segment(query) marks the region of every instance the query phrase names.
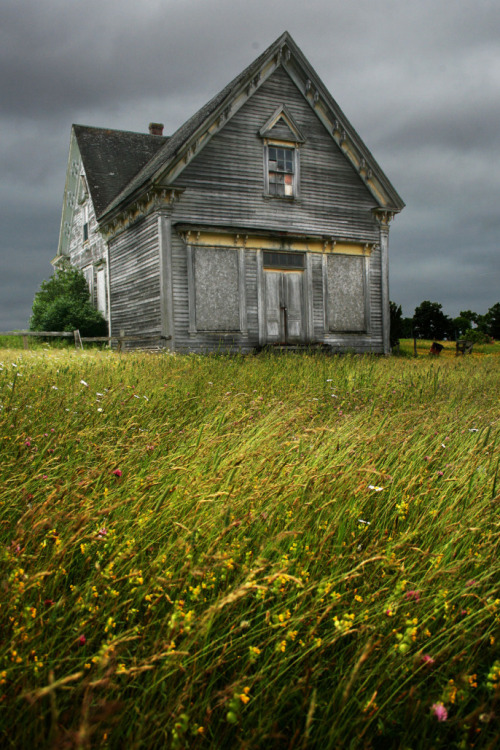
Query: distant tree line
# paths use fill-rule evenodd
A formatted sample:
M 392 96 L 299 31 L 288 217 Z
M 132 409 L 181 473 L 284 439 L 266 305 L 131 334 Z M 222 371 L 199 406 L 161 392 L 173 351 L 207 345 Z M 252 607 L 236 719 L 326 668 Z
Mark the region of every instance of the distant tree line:
M 448 340 L 467 339 L 476 343 L 487 342 L 493 339 L 500 339 L 500 303 L 496 303 L 483 315 L 470 310 L 461 311 L 459 317 L 451 318 L 444 313 L 441 304 L 425 300 L 416 308 L 413 317 L 403 317 L 401 305 L 390 301 L 391 333 L 391 344 L 394 345 L 401 338 L 413 338 L 437 340 Z

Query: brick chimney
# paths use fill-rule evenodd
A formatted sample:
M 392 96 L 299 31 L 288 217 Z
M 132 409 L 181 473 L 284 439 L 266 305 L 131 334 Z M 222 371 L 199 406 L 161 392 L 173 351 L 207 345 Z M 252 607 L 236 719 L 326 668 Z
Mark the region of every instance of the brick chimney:
M 157 135 L 162 136 L 163 134 L 164 124 L 162 123 L 155 123 L 153 122 L 149 124 L 149 133 L 152 135 Z

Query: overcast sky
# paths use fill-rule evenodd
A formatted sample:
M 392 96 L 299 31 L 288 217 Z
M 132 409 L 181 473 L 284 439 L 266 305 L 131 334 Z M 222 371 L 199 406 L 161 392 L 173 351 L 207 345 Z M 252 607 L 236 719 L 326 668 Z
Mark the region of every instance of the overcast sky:
M 43 280 L 52 274 L 50 262 L 57 250 L 71 123 L 145 132 L 150 121 L 165 122 L 165 134 L 170 134 L 287 29 L 405 201 L 406 207 L 393 222 L 390 235 L 390 298 L 402 306 L 407 317 L 423 299 L 440 302 L 446 314 L 456 316 L 462 308 L 483 313 L 500 299 L 500 2 L 491 0 L 1 0 L 0 17 L 0 332 L 27 326 L 34 294 Z

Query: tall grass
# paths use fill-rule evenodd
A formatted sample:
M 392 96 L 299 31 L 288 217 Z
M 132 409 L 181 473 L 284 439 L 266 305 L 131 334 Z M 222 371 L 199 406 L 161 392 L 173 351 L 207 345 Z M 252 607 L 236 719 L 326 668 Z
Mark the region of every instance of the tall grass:
M 499 424 L 497 357 L 431 360 L 309 356 L 204 357 L 59 351 L 0 352 L 0 437 L 2 444 L 0 503 L 1 610 L 0 737 L 4 747 L 213 748 L 496 748 L 500 691 Z

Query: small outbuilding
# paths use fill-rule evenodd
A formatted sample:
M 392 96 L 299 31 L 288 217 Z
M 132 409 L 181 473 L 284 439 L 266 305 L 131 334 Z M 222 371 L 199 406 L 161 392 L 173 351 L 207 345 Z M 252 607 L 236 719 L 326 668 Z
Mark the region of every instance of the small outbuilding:
M 403 201 L 287 31 L 170 137 L 163 136 L 163 125 L 153 122 L 145 134 L 74 125 L 72 129 L 59 244 L 54 266 L 67 261 L 83 270 L 96 306 L 106 315 L 111 335 L 145 336 L 141 345 L 162 346 L 173 351 L 249 351 L 262 346 L 325 346 L 334 351 L 389 352 L 388 238 L 390 221 L 404 206 Z

